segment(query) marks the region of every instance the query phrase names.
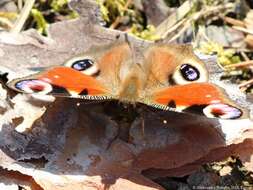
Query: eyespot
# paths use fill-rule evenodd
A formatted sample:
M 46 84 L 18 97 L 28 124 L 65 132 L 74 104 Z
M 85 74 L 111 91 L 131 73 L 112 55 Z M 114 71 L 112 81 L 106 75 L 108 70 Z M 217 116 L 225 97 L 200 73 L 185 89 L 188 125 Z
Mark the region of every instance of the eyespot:
M 51 84 L 48 83 L 43 81 L 34 79 L 29 79 L 31 80 L 24 80 L 20 81 L 15 84 L 16 89 L 21 91 L 25 93 L 30 93 L 43 94 L 45 95 L 51 92 L 53 89 L 51 85 Z
M 177 67 L 174 72 L 169 78 L 169 83 L 172 84 L 182 84 L 180 85 L 188 84 L 194 82 L 207 82 L 208 80 L 208 74 L 206 68 L 201 63 L 195 62 L 192 61 L 192 62 L 182 64 Z M 174 82 L 171 82 L 172 81 Z
M 187 64 L 183 64 L 180 66 L 180 70 L 181 74 L 185 80 L 190 81 L 194 81 L 199 79 L 200 75 L 200 73 L 197 68 L 191 65 Z
M 203 109 L 203 113 L 207 116 L 211 118 L 231 119 L 237 119 L 241 117 L 242 115 L 242 111 L 239 109 L 233 106 L 227 104 L 223 104 L 219 103 L 220 104 L 213 104 L 209 105 L 205 108 Z
M 83 60 L 78 60 L 73 63 L 71 67 L 76 70 L 81 71 L 83 71 L 88 69 L 95 63 L 90 59 L 81 59 Z
M 96 63 L 92 58 L 88 57 L 76 57 L 67 61 L 65 65 L 74 69 L 83 73 L 84 74 L 88 75 L 93 76 L 99 73 L 99 69 Z

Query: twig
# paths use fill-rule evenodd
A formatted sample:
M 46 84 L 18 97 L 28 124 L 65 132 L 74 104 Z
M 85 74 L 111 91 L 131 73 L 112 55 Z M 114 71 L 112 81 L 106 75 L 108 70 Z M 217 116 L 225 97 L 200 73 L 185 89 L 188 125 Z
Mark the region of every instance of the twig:
M 224 5 L 221 5 L 213 7 L 207 7 L 199 12 L 195 12 L 197 13 L 193 14 L 192 18 L 194 22 L 195 21 L 205 16 L 213 15 L 214 14 L 219 13 L 224 10 L 228 10 L 233 8 L 234 6 L 234 4 L 232 3 L 228 3 Z
M 18 10 L 21 11 L 23 7 L 23 0 L 18 0 L 17 4 L 18 6 Z
M 227 50 L 233 50 L 237 52 L 252 52 L 252 50 L 248 48 L 232 47 L 230 46 L 225 46 L 223 47 Z
M 115 29 L 119 24 L 122 18 L 121 16 L 118 16 L 115 20 L 110 26 L 111 29 Z M 123 10 L 121 11 L 125 12 L 126 10 L 132 2 L 132 0 L 128 0 L 123 8 Z
M 225 66 L 225 68 L 229 68 L 240 67 L 244 67 L 253 66 L 253 60 L 248 60 L 250 61 L 246 61 L 235 64 L 233 64 Z
M 191 25 L 190 22 L 187 22 L 180 30 L 180 31 L 176 33 L 177 34 L 173 36 L 168 42 L 171 42 L 175 40 L 181 36 L 190 26 Z
M 205 27 L 203 26 L 199 26 L 199 34 L 208 42 L 210 42 L 211 41 L 209 37 L 207 35 L 205 31 Z
M 13 20 L 16 19 L 18 14 L 15 12 L 4 12 L 0 11 L 0 17 L 2 17 Z
M 220 17 L 227 23 L 234 25 L 234 26 L 245 27 L 245 23 L 243 21 L 239 20 L 229 17 L 225 16 L 226 17 L 222 16 Z
M 245 28 L 243 27 L 235 26 L 231 27 L 237 30 L 241 31 L 245 33 L 253 35 L 253 31 Z
M 181 20 L 173 26 L 166 31 L 167 32 L 162 35 L 167 36 L 177 30 L 179 30 L 177 29 L 181 27 L 181 25 L 183 25 L 187 20 L 188 19 L 183 19 Z
M 221 5 L 214 7 L 207 7 L 199 12 L 194 13 L 188 20 L 187 22 L 181 22 L 180 24 L 188 23 L 189 22 L 193 22 L 198 20 L 203 17 L 218 13 L 219 13 L 223 10 L 228 10 L 233 8 L 234 6 L 234 4 L 232 3 L 228 3 L 225 5 Z M 168 29 L 156 32 L 159 33 L 163 32 L 162 35 L 160 35 L 162 39 L 165 38 L 172 32 L 174 32 L 174 30 L 170 30 L 172 29 L 168 27 L 173 27 L 176 23 L 171 22 L 173 23 L 171 24 L 167 24 Z M 171 18 L 169 17 L 166 22 L 170 22 L 169 21 Z M 182 27 L 186 30 L 188 28 Z M 158 28 L 157 28 L 158 30 L 160 29 Z M 187 25 L 190 26 L 192 25 Z M 178 27 L 179 29 L 179 26 Z
M 11 30 L 9 29 L 13 28 L 13 26 L 12 22 L 11 22 L 7 19 L 5 18 L 1 18 L 0 16 L 0 26 L 8 30 Z
M 189 13 L 192 8 L 192 4 L 196 1 L 187 0 L 173 13 L 157 27 L 156 31 L 156 35 L 160 36 L 162 39 L 167 37 L 166 36 L 169 34 L 168 30 L 172 27 L 179 21 L 183 19 L 186 15 L 188 13 Z
M 240 84 L 239 87 L 240 88 L 245 87 L 251 85 L 253 85 L 253 79 L 250 79 L 250 80 Z
M 240 51 L 240 53 L 244 59 L 246 61 L 250 61 L 250 60 L 246 53 L 242 51 L 241 53 Z
M 25 21 L 26 21 L 33 6 L 35 2 L 35 0 L 26 0 L 25 3 L 25 4 L 22 10 L 21 11 L 20 15 L 16 21 L 13 28 L 12 28 L 10 32 L 15 33 L 19 33 L 22 29 L 24 25 Z

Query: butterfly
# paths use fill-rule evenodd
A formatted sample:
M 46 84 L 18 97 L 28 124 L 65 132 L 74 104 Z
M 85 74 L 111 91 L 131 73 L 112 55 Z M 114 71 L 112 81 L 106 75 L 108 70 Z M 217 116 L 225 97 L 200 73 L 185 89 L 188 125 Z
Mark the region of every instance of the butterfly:
M 84 53 L 68 59 L 65 63 L 59 66 L 54 66 L 32 75 L 26 77 L 15 79 L 7 83 L 7 86 L 16 91 L 23 93 L 29 93 L 43 95 L 52 95 L 56 97 L 64 97 L 77 98 L 89 100 L 117 100 L 121 102 L 133 104 L 140 103 L 155 107 L 159 109 L 181 112 L 188 112 L 203 115 L 209 118 L 234 119 L 246 118 L 248 112 L 229 99 L 224 90 L 214 84 L 209 82 L 208 73 L 206 66 L 194 53 L 191 45 L 185 45 L 167 44 L 162 42 L 158 42 L 150 45 L 142 50 L 141 56 L 136 56 L 136 52 L 128 41 L 121 41 L 98 47 L 92 47 Z

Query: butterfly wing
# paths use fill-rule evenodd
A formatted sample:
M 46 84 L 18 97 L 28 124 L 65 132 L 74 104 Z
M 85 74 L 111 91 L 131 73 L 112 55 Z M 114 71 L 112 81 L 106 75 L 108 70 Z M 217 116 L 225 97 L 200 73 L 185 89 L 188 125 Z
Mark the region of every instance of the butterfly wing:
M 165 106 L 169 109 L 178 111 L 201 114 L 205 115 L 211 118 L 232 119 L 236 119 L 246 117 L 245 111 L 237 105 L 228 99 L 224 92 L 218 87 L 212 84 L 206 83 L 195 83 L 191 84 L 183 85 L 178 85 L 164 89 L 165 90 L 158 91 L 153 94 L 153 99 L 156 105 L 160 105 Z
M 53 67 L 47 70 L 34 75 L 29 76 L 24 78 L 14 80 L 7 84 L 8 86 L 17 91 L 25 93 L 31 93 L 47 95 L 51 95 L 65 97 L 70 97 L 85 98 L 85 97 L 89 98 L 90 96 L 101 97 L 105 96 L 106 97 L 109 93 L 108 89 L 103 85 L 99 81 L 92 77 L 84 74 L 71 68 L 67 67 L 60 66 L 58 67 Z
M 209 82 L 207 69 L 202 61 L 196 57 L 196 56 L 193 52 L 191 47 L 186 45 L 171 45 L 162 44 L 158 45 L 155 45 L 147 50 L 146 57 L 147 62 L 146 66 L 149 70 L 149 74 L 145 90 L 147 93 L 143 96 L 145 97 L 143 102 L 159 108 L 172 110 L 174 111 L 195 113 L 212 118 L 235 119 L 247 117 L 247 113 L 244 109 L 237 105 L 229 99 L 224 90 Z
M 130 49 L 127 43 L 117 42 L 118 43 L 97 47 L 93 47 L 84 54 L 78 55 L 68 60 L 61 66 L 52 67 L 37 74 L 22 78 L 11 81 L 7 85 L 11 88 L 19 92 L 41 94 L 64 97 L 68 97 L 88 99 L 106 99 L 115 97 L 116 91 L 119 87 L 120 81 L 118 76 L 120 67 L 127 62 L 130 57 Z

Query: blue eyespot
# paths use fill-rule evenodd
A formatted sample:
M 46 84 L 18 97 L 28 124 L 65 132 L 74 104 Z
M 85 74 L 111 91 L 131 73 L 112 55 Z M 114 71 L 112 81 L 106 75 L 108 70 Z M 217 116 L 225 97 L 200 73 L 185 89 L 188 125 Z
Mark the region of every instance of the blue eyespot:
M 197 68 L 189 64 L 182 64 L 180 68 L 181 75 L 182 75 L 185 80 L 190 81 L 194 81 L 199 79 L 200 75 L 200 73 Z
M 92 60 L 88 59 L 83 59 L 81 60 L 75 61 L 72 65 L 71 67 L 76 70 L 79 71 L 83 71 L 91 67 L 94 63 Z

